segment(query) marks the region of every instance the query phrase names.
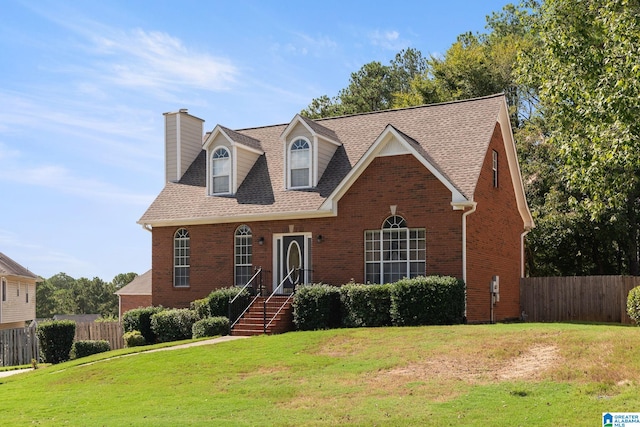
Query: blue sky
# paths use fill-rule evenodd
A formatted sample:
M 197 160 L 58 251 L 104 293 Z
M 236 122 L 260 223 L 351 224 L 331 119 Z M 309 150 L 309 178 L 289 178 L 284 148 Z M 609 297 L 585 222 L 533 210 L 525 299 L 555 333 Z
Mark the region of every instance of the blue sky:
M 288 122 L 316 96 L 333 96 L 348 84 L 350 74 L 372 60 L 387 64 L 402 48 L 414 47 L 426 55 L 444 53 L 461 32 L 484 32 L 486 14 L 500 10 L 508 1 L 453 0 L 377 3 L 369 1 L 162 1 L 123 0 L 105 1 L 24 1 L 2 0 L 0 19 L 0 251 L 45 279 L 62 271 L 73 277 L 99 277 L 108 282 L 117 274 L 131 271 L 141 274 L 151 267 L 151 234 L 136 223 L 164 185 L 163 113 L 183 108 L 205 120 L 205 131 L 219 124 L 231 128 L 253 127 Z

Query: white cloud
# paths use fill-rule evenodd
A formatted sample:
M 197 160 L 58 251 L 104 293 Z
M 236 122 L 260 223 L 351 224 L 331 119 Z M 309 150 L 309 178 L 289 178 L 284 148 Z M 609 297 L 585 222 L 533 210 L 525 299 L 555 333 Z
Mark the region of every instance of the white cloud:
M 56 165 L 46 165 L 27 167 L 23 165 L 14 165 L 0 169 L 0 180 L 54 189 L 59 192 L 69 194 L 83 198 L 98 201 L 109 204 L 116 203 L 126 205 L 147 206 L 154 200 L 154 195 L 132 193 L 109 183 L 92 178 L 88 178 L 74 175 L 69 169 Z
M 149 88 L 160 88 L 171 90 L 172 86 L 187 87 L 211 91 L 228 90 L 236 80 L 240 70 L 228 59 L 215 57 L 205 52 L 200 52 L 185 46 L 181 40 L 163 32 L 136 29 L 129 31 L 106 29 L 106 34 L 88 33 L 94 54 L 109 61 L 99 63 L 95 70 L 99 73 L 110 72 L 105 77 L 115 84 L 126 86 Z
M 399 32 L 395 30 L 388 30 L 384 31 L 376 30 L 369 33 L 368 37 L 372 45 L 381 47 L 385 49 L 391 50 L 398 51 L 404 48 L 409 44 L 407 40 L 402 39 Z

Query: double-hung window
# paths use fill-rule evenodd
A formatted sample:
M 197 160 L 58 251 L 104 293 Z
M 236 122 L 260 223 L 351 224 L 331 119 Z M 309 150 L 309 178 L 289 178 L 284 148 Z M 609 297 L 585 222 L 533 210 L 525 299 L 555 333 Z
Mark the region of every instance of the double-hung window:
M 222 194 L 230 192 L 231 162 L 230 152 L 225 148 L 221 147 L 214 151 L 211 158 L 211 194 Z
M 426 230 L 422 228 L 408 228 L 405 219 L 400 216 L 394 215 L 385 220 L 381 230 L 365 230 L 365 280 L 369 283 L 389 283 L 397 281 L 405 277 L 409 278 L 424 275 L 426 262 Z
M 174 235 L 174 287 L 190 287 L 190 236 L 188 231 L 184 228 L 179 228 Z
M 292 143 L 290 150 L 289 166 L 290 170 L 290 188 L 303 187 L 310 187 L 311 155 L 310 144 L 305 140 L 301 139 L 297 139 Z
M 252 233 L 250 228 L 246 225 L 242 225 L 235 231 L 235 286 L 244 286 L 252 276 Z

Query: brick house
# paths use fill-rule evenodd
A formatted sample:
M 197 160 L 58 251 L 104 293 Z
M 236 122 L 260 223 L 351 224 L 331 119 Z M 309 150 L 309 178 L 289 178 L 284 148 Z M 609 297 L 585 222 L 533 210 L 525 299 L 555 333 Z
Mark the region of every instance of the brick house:
M 25 327 L 25 322 L 36 319 L 36 283 L 42 281 L 39 277 L 4 254 L 0 252 L 0 329 L 12 329 Z
M 152 273 L 150 269 L 146 272 L 137 276 L 129 283 L 114 293 L 118 296 L 119 306 L 119 319 L 122 320 L 122 315 L 129 310 L 142 307 L 146 307 L 152 305 L 151 292 L 151 281 Z
M 419 275 L 451 275 L 466 281 L 466 316 L 471 323 L 490 320 L 490 282 L 493 276 L 500 277 L 500 300 L 495 306 L 495 320 L 519 317 L 519 279 L 523 273 L 523 238 L 534 225 L 526 201 L 505 99 L 501 94 L 476 99 L 317 120 L 296 115 L 289 123 L 237 130 L 218 125 L 203 137 L 203 121 L 184 110 L 165 114 L 166 185 L 138 222 L 152 233 L 152 304 L 180 308 L 218 288 L 246 283 L 257 266 L 262 268 L 265 290 L 282 292 L 291 282 L 341 284 L 351 281 L 363 283 L 385 283 Z

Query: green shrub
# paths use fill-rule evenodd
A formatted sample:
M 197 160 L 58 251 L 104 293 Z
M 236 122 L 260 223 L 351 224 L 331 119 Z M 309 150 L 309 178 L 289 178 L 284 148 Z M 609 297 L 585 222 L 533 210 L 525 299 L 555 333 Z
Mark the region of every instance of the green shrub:
M 139 346 L 143 346 L 147 344 L 145 338 L 139 331 L 135 330 L 133 331 L 125 332 L 123 336 L 124 343 L 127 348 Z
M 192 338 L 196 338 L 209 337 L 229 334 L 230 324 L 228 317 L 218 316 L 216 317 L 211 317 L 199 320 L 193 324 L 192 331 Z
M 140 332 L 148 344 L 153 344 L 157 342 L 157 338 L 151 327 L 151 318 L 153 315 L 165 310 L 165 308 L 160 306 L 155 307 L 151 306 L 147 307 L 133 309 L 126 312 L 122 315 L 123 328 L 125 332 L 136 331 Z
M 73 343 L 71 351 L 71 359 L 75 359 L 85 357 L 94 354 L 110 351 L 111 347 L 109 342 L 105 340 L 81 340 Z
M 209 298 L 200 299 L 190 302 L 190 309 L 196 313 L 198 319 L 203 319 L 211 317 L 209 302 Z
M 75 322 L 70 320 L 60 320 L 58 321 L 49 321 L 43 322 L 37 326 L 37 335 L 44 362 L 55 364 L 69 360 L 71 350 L 74 338 L 76 326 Z
M 298 287 L 292 301 L 294 322 L 298 330 L 313 330 L 335 328 L 340 326 L 341 322 L 340 297 L 340 291 L 337 287 L 321 284 L 305 285 Z
M 372 285 L 358 284 L 348 284 L 339 288 L 343 314 L 342 325 L 346 327 L 374 327 L 387 326 L 391 325 L 390 307 L 391 305 L 391 285 L 386 284 L 382 285 L 376 284 Z
M 640 285 L 630 290 L 628 294 L 627 301 L 627 313 L 631 319 L 637 323 L 635 324 L 640 324 Z
M 236 302 L 240 306 L 246 307 L 249 303 L 251 298 L 249 292 L 245 289 L 243 290 L 239 287 L 231 287 L 227 288 L 222 288 L 214 291 L 209 294 L 206 299 L 209 301 L 209 315 L 212 317 L 225 316 L 225 317 L 229 315 L 229 301 L 241 292 L 241 294 Z
M 196 313 L 188 309 L 172 309 L 159 312 L 151 316 L 151 328 L 159 342 L 167 342 L 192 338 L 192 328 L 194 323 L 198 320 Z
M 395 326 L 434 325 L 455 324 L 462 323 L 464 314 L 464 305 L 465 291 L 464 282 L 453 277 L 441 276 L 430 276 L 428 277 L 418 277 L 411 279 L 403 279 L 391 285 L 391 320 Z

